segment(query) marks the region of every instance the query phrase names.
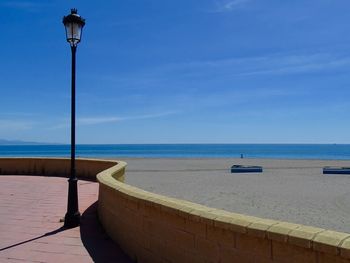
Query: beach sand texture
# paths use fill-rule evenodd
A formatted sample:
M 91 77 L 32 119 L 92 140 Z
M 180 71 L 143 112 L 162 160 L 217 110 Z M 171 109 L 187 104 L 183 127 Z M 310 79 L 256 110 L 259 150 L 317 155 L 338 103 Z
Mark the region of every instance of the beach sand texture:
M 126 174 L 126 183 L 151 192 L 186 200 L 212 207 L 243 214 L 319 227 L 344 232 L 350 233 L 350 175 L 322 175 L 322 166 L 350 166 L 350 161 L 297 160 L 245 159 L 182 159 L 118 158 L 128 163 Z M 250 165 L 260 165 L 264 167 L 264 173 L 242 174 L 231 174 L 229 169 L 233 164 Z

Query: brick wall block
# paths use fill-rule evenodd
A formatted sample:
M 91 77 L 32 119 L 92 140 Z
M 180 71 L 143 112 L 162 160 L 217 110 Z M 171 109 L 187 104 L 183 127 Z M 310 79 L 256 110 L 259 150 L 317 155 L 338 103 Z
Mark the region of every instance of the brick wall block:
M 276 262 L 289 262 L 294 263 L 305 262 L 316 263 L 317 256 L 316 252 L 309 249 L 297 246 L 282 242 L 274 241 L 272 241 L 272 259 Z
M 317 263 L 350 263 L 350 260 L 343 258 L 338 257 L 334 255 L 328 254 L 327 253 L 319 252 L 318 255 L 318 259 Z
M 200 253 L 207 258 L 209 258 L 213 260 L 219 260 L 219 248 L 220 248 L 218 243 L 214 241 L 210 241 L 206 239 L 200 237 L 196 237 L 195 244 L 195 250 L 199 253 Z
M 265 238 L 261 238 L 245 235 L 247 234 L 237 234 L 236 237 L 236 248 L 241 252 L 245 252 L 249 253 L 253 255 L 261 256 L 267 258 L 271 258 L 271 241 Z
M 203 222 L 197 222 L 190 219 L 187 219 L 185 223 L 185 231 L 191 233 L 192 233 L 196 236 L 203 237 L 201 238 L 206 238 L 206 233 L 207 225 Z
M 206 236 L 208 240 L 229 246 L 235 247 L 235 240 L 236 236 L 234 232 L 230 230 L 220 228 L 212 226 L 207 226 L 207 236 Z

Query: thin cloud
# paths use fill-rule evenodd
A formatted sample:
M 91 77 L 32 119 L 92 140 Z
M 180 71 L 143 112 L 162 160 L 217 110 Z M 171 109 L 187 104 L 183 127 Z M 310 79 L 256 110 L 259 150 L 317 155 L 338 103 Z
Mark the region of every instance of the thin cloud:
M 1 111 L 0 116 L 6 117 L 4 118 L 9 117 L 30 117 L 37 116 L 39 115 L 35 113 L 21 112 L 2 112 Z
M 202 60 L 196 60 L 184 62 L 164 64 L 119 78 L 118 76 L 111 76 L 110 81 L 119 81 L 119 86 L 136 87 L 140 89 L 151 86 L 156 88 L 167 86 L 167 90 L 175 92 L 170 99 L 168 94 L 162 95 L 167 104 L 176 109 L 185 109 L 186 111 L 200 107 L 215 107 L 231 103 L 243 104 L 255 97 L 258 101 L 265 98 L 270 99 L 273 97 L 285 97 L 305 95 L 306 90 L 294 88 L 291 95 L 291 90 L 279 86 L 277 90 L 271 90 L 272 87 L 266 87 L 266 89 L 250 87 L 253 93 L 247 91 L 243 92 L 240 87 L 230 88 L 235 86 L 235 80 L 250 79 L 254 77 L 292 76 L 300 74 L 331 74 L 335 72 L 343 73 L 350 67 L 350 57 L 339 54 L 320 52 L 309 53 L 303 52 L 284 52 L 248 57 L 234 57 L 222 59 Z M 213 92 L 207 89 L 210 86 L 219 86 L 223 87 L 221 92 Z M 178 86 L 187 87 L 178 92 Z M 226 80 L 224 84 L 222 80 Z
M 259 56 L 205 60 L 196 60 L 185 62 L 163 64 L 121 77 L 115 76 L 110 76 L 109 82 L 118 82 L 118 87 L 128 87 L 129 90 L 133 88 L 142 90 L 159 89 L 160 103 L 175 109 L 184 109 L 184 111 L 198 110 L 200 108 L 221 107 L 225 104 L 245 104 L 254 98 L 258 102 L 264 99 L 269 100 L 274 97 L 311 96 L 304 93 L 309 91 L 302 88 L 292 88 L 294 93 L 289 89 L 282 86 L 275 90 L 271 90 L 274 86 L 262 81 L 258 88 L 255 78 L 271 78 L 283 76 L 293 76 L 321 74 L 327 75 L 344 74 L 350 66 L 350 57 L 342 54 L 337 54 L 318 52 L 311 53 L 301 52 L 287 52 Z M 211 87 L 217 87 L 220 92 L 214 92 Z M 163 87 L 167 87 L 167 92 L 163 93 Z M 265 90 L 261 85 L 268 85 Z M 250 89 L 243 89 L 248 85 Z M 246 80 L 247 84 L 241 82 Z
M 133 116 L 123 117 L 112 116 L 108 117 L 102 116 L 104 117 L 86 117 L 78 118 L 77 121 L 77 126 L 94 125 L 120 122 L 122 121 L 135 120 L 150 119 L 159 118 L 179 113 L 179 111 L 169 111 L 167 112 L 158 113 L 150 114 Z M 64 123 L 48 128 L 49 130 L 53 130 L 65 128 L 69 127 L 69 120 L 66 120 L 65 123 Z
M 189 72 L 200 74 L 207 74 L 208 69 L 211 73 L 214 69 L 222 73 L 226 72 L 233 76 L 271 75 L 308 73 L 342 69 L 350 66 L 350 57 L 329 54 L 327 53 L 316 53 L 307 55 L 301 54 L 275 54 L 264 56 L 252 57 L 234 58 L 220 59 L 216 60 L 196 61 L 164 65 L 158 68 L 153 69 L 153 73 L 158 74 L 174 73 L 174 71 L 185 72 L 189 75 Z
M 130 120 L 134 120 L 151 119 L 163 117 L 171 115 L 178 113 L 177 111 L 170 111 L 166 112 L 150 114 L 124 117 L 97 117 L 79 118 L 76 122 L 80 125 L 92 125 L 106 123 L 117 122 Z
M 236 74 L 242 76 L 265 75 L 279 75 L 298 74 L 318 72 L 340 69 L 350 66 L 350 58 L 348 57 L 342 58 L 325 54 L 316 54 L 308 56 L 288 56 L 279 58 L 273 57 L 268 59 L 270 66 L 265 63 L 255 70 L 253 69 L 247 71 Z
M 17 120 L 0 120 L 0 131 L 19 131 L 32 129 L 34 123 L 32 122 Z
M 179 111 L 167 111 L 169 112 L 164 112 L 160 113 L 150 114 L 144 115 L 134 116 L 123 118 L 123 120 L 129 120 L 146 119 L 150 119 L 163 117 L 180 113 Z
M 77 121 L 78 125 L 91 125 L 100 124 L 104 123 L 117 122 L 122 120 L 122 118 L 116 117 L 89 117 L 87 118 L 79 118 Z
M 215 10 L 215 12 L 229 12 L 243 7 L 252 0 L 230 0 L 232 1 L 228 1 L 217 3 L 217 7 Z

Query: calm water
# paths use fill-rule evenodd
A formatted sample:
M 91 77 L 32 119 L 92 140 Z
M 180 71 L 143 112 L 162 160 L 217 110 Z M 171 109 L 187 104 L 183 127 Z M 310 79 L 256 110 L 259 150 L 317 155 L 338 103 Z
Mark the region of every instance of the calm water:
M 153 144 L 141 145 L 134 144 L 132 145 L 77 145 L 76 155 L 80 157 L 159 157 L 183 157 L 187 158 L 204 157 L 211 157 L 218 158 L 231 157 L 236 158 L 243 154 L 245 158 L 279 158 L 302 159 L 350 159 L 350 145 L 328 145 L 286 144 Z M 70 154 L 70 145 L 0 145 L 0 156 L 4 157 L 8 156 L 23 157 L 35 156 L 60 157 L 68 157 Z

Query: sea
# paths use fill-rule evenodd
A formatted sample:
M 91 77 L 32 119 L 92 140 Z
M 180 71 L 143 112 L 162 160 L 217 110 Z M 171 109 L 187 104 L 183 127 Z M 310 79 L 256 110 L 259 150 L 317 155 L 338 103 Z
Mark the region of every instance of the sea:
M 100 145 L 80 144 L 76 146 L 76 157 L 95 157 L 99 158 L 104 157 L 157 158 L 252 158 L 294 159 L 311 159 L 334 160 L 350 160 L 350 144 L 108 144 Z M 0 145 L 0 157 L 70 157 L 70 145 L 57 145 Z

